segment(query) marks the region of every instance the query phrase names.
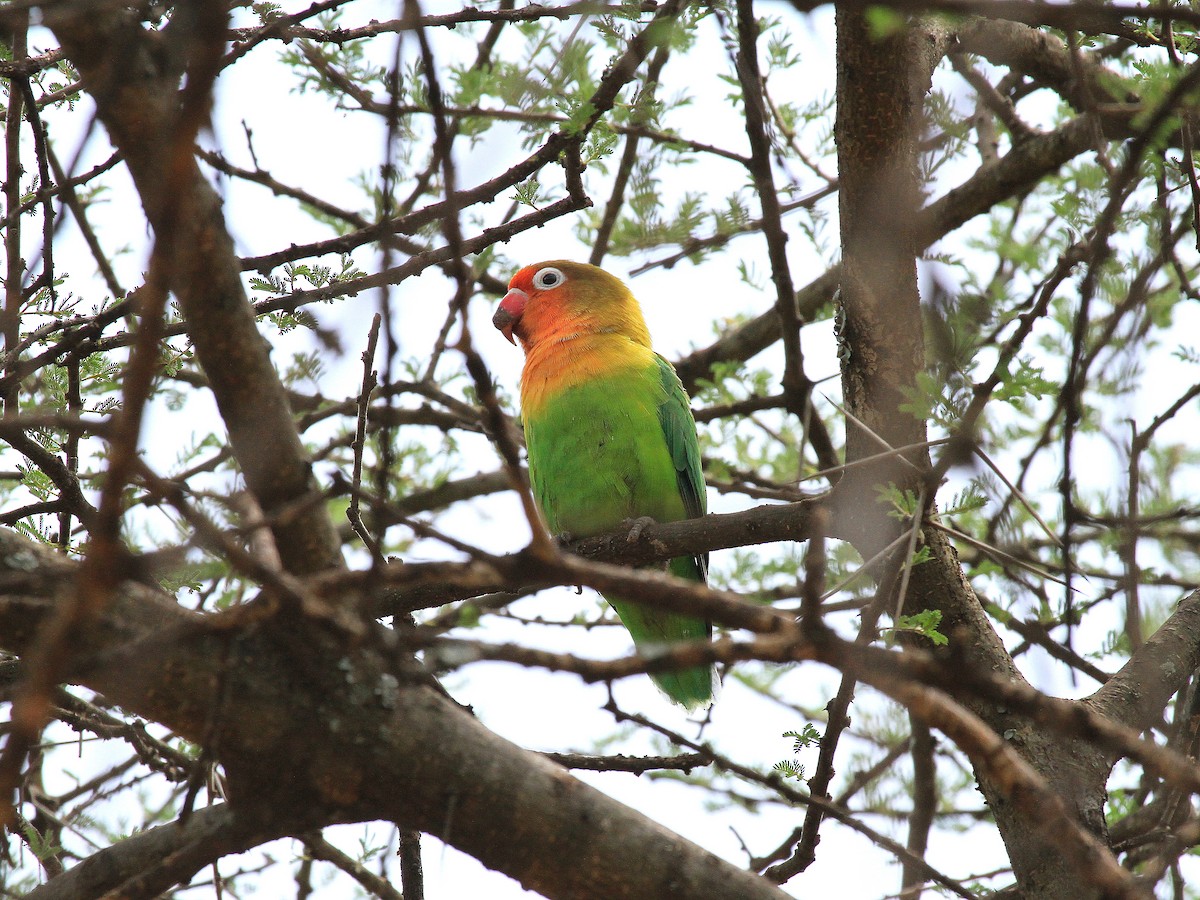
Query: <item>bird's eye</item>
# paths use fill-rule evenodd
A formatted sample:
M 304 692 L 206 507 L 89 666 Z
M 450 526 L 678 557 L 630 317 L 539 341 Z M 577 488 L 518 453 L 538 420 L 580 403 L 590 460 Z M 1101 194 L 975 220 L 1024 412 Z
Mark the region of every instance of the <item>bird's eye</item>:
M 533 279 L 533 285 L 540 290 L 548 290 L 559 286 L 566 282 L 566 277 L 562 271 L 553 267 L 546 267 L 539 270 L 535 275 Z

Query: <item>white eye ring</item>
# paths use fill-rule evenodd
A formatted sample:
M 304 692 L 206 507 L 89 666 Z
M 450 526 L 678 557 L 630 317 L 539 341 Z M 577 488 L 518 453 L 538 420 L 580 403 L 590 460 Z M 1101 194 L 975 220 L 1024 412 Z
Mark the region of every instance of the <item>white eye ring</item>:
M 560 269 L 553 267 L 546 267 L 541 269 L 534 275 L 533 282 L 534 287 L 540 290 L 546 290 L 555 288 L 560 286 L 566 282 L 566 276 Z

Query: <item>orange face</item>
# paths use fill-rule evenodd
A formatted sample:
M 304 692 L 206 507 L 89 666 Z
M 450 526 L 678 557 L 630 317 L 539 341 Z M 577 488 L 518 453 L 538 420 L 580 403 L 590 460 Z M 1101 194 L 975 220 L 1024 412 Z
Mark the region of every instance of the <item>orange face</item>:
M 511 280 L 508 291 L 493 316 L 493 323 L 511 342 L 516 336 L 527 355 L 539 347 L 548 349 L 584 336 L 619 335 L 628 341 L 649 348 L 650 340 L 640 308 L 630 291 L 621 280 L 597 267 L 567 260 L 550 260 L 522 268 Z
M 508 292 L 501 301 L 493 318 L 493 325 L 501 331 L 510 342 L 515 343 L 514 334 L 526 346 L 533 335 L 538 333 L 541 324 L 554 318 L 556 309 L 561 310 L 562 301 L 566 296 L 565 288 L 570 279 L 564 268 L 564 261 L 553 261 L 528 266 L 520 270 L 510 281 Z

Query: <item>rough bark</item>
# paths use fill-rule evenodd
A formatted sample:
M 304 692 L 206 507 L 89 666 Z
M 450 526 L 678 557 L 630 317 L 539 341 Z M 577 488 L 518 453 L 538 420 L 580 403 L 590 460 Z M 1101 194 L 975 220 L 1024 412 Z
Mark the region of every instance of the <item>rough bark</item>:
M 270 835 L 300 833 L 322 823 L 383 819 L 436 836 L 546 896 L 569 898 L 776 898 L 784 896 L 765 880 L 727 863 L 584 784 L 547 759 L 502 740 L 443 695 L 396 647 L 390 631 L 376 627 L 354 641 L 327 621 L 309 619 L 284 606 L 270 613 L 263 602 L 231 621 L 209 620 L 185 611 L 151 587 L 127 582 L 81 645 L 71 677 L 132 712 L 162 723 L 212 752 L 228 774 L 233 819 L 190 858 L 198 869 L 252 832 Z M 25 650 L 77 568 L 6 531 L 0 531 L 0 631 L 13 651 Z M 113 866 L 105 890 L 118 886 L 135 867 Z M 73 876 L 98 885 L 96 870 Z M 140 853 L 116 844 L 110 854 Z
M 922 123 L 919 31 L 902 28 L 886 36 L 874 35 L 863 13 L 841 8 L 838 12 L 838 110 L 836 132 L 839 159 L 842 250 L 840 355 L 847 408 L 855 419 L 847 424 L 847 462 L 870 456 L 886 447 L 906 447 L 925 440 L 924 422 L 902 408 L 917 389 L 917 376 L 924 368 L 922 317 L 916 281 L 916 254 L 928 239 L 918 215 L 917 140 Z M 906 614 L 934 608 L 943 614 L 941 629 L 951 640 L 946 652 L 960 665 L 1024 682 L 964 577 L 953 548 L 942 533 L 926 527 L 921 538 L 932 559 L 911 569 L 903 602 Z M 969 710 L 1013 745 L 1093 835 L 1104 836 L 1105 781 L 1111 763 L 1103 752 L 1088 743 L 1045 732 L 997 704 L 975 698 L 964 701 Z M 1096 896 L 1096 888 L 1080 878 L 1074 867 L 1032 827 L 1028 808 L 1005 780 L 977 765 L 976 774 L 1010 855 L 1020 888 L 1028 898 L 1083 898 Z M 931 465 L 926 451 L 914 451 L 885 462 L 852 470 L 835 491 L 836 530 L 849 535 L 865 556 L 880 551 L 900 533 L 900 525 L 882 514 L 875 486 L 893 484 L 922 497 L 928 510 L 934 510 L 925 476 Z
M 847 463 L 926 440 L 924 421 L 901 409 L 925 362 L 915 259 L 919 246 L 913 225 L 919 206 L 917 178 L 917 140 L 922 118 L 921 95 L 913 83 L 918 59 L 907 28 L 885 38 L 876 38 L 862 13 L 839 9 L 837 16 L 838 71 L 836 136 L 840 178 L 839 206 L 842 248 L 839 345 L 845 403 L 854 420 L 847 422 Z M 886 546 L 899 533 L 895 520 L 881 515 L 875 485 L 917 486 L 928 461 L 928 451 L 916 450 L 849 471 L 840 486 L 835 515 L 847 523 L 835 530 L 855 536 L 855 543 L 869 556 Z

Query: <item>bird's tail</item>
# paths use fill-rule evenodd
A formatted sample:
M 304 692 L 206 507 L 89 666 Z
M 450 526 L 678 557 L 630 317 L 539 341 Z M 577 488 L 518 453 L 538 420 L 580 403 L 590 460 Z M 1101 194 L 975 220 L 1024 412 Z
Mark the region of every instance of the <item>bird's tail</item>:
M 632 636 L 639 653 L 648 658 L 652 658 L 677 642 L 711 638 L 711 625 L 704 620 L 652 610 L 635 602 L 619 598 L 606 597 Z M 651 679 L 671 700 L 691 711 L 708 707 L 714 700 L 719 683 L 714 667 L 710 665 L 650 674 Z
M 690 711 L 695 711 L 709 707 L 715 698 L 719 683 L 714 666 L 691 668 L 673 672 L 653 673 L 650 677 L 659 689 L 670 699 Z

